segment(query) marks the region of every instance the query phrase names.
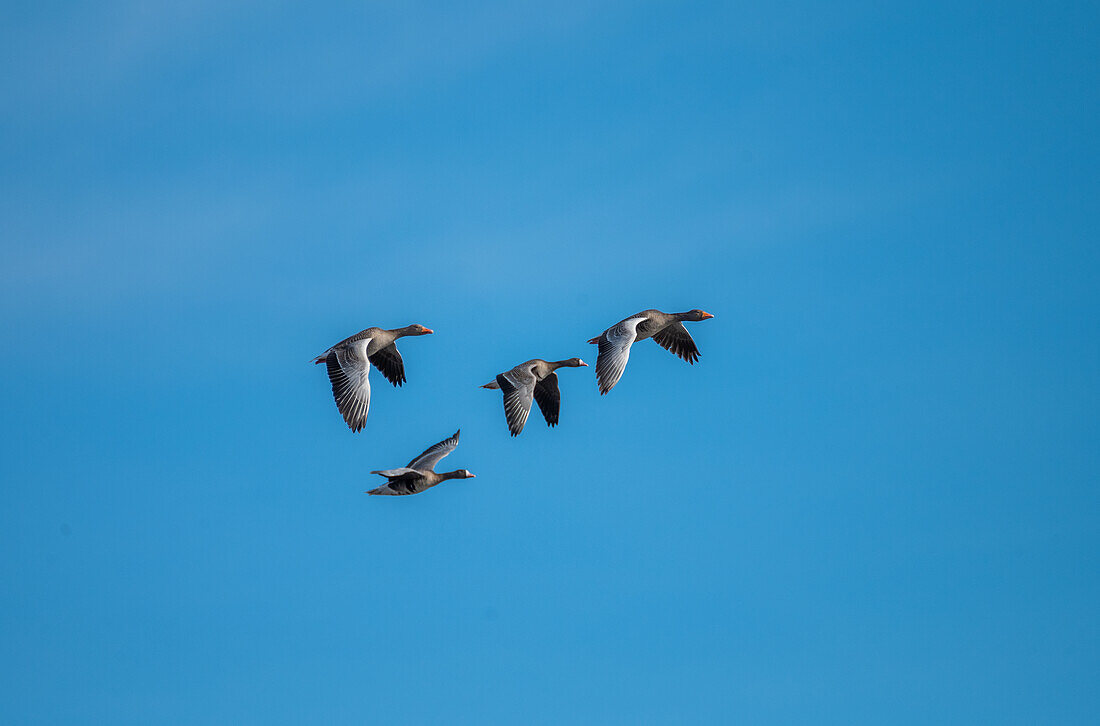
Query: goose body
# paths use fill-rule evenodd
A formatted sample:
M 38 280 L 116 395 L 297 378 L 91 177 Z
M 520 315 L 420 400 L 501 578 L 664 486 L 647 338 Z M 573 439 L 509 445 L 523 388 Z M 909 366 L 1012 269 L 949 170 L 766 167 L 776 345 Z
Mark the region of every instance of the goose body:
M 387 480 L 386 484 L 366 492 L 371 495 L 385 495 L 396 496 L 417 494 L 448 480 L 474 478 L 474 474 L 465 469 L 456 470 L 451 472 L 437 473 L 434 468 L 440 460 L 449 454 L 457 447 L 460 432 L 456 431 L 453 436 L 433 445 L 409 462 L 407 466 L 395 469 L 374 471 L 370 473 L 384 476 Z
M 369 369 L 372 364 L 395 386 L 401 386 L 406 380 L 402 358 L 394 342 L 400 337 L 430 334 L 434 332 L 418 323 L 401 328 L 390 330 L 374 327 L 368 328 L 339 342 L 314 359 L 315 364 L 325 363 L 338 409 L 351 430 L 357 432 L 363 428 L 369 411 L 370 399 Z
M 556 369 L 563 367 L 577 367 L 588 366 L 580 358 L 558 361 L 548 361 L 541 359 L 532 359 L 498 375 L 482 388 L 503 391 L 504 410 L 511 435 L 515 437 L 521 433 L 528 418 L 533 400 L 537 403 L 548 425 L 552 427 L 558 423 L 560 410 L 560 394 Z
M 621 377 L 628 361 L 632 344 L 637 341 L 652 338 L 662 347 L 691 364 L 698 360 L 699 352 L 694 341 L 682 323 L 686 321 L 698 321 L 714 318 L 711 314 L 698 309 L 682 313 L 666 313 L 651 308 L 635 314 L 619 322 L 588 342 L 599 346 L 596 368 L 596 373 L 600 394 L 606 394 L 613 388 Z

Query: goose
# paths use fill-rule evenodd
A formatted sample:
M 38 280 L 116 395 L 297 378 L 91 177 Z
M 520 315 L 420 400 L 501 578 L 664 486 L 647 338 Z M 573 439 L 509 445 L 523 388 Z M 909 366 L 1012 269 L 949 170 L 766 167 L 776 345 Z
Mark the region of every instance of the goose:
M 474 478 L 474 474 L 465 469 L 442 473 L 435 473 L 434 467 L 457 447 L 460 431 L 456 431 L 451 437 L 431 446 L 404 467 L 396 469 L 375 471 L 369 473 L 387 477 L 387 483 L 379 487 L 366 491 L 370 495 L 391 495 L 396 496 L 420 493 L 446 480 Z
M 712 314 L 696 309 L 681 313 L 666 313 L 652 309 L 640 312 L 621 321 L 587 343 L 599 345 L 596 369 L 597 380 L 601 395 L 608 393 L 616 384 L 622 375 L 628 360 L 631 346 L 634 342 L 652 337 L 657 344 L 693 365 L 700 355 L 696 344 L 682 323 L 686 321 L 695 322 L 713 318 Z
M 521 433 L 528 418 L 533 400 L 537 403 L 548 425 L 552 427 L 559 423 L 560 395 L 556 370 L 561 367 L 584 367 L 588 365 L 578 357 L 560 361 L 548 361 L 541 359 L 532 359 L 496 376 L 495 380 L 480 387 L 493 390 L 502 389 L 505 414 L 511 435 L 515 437 Z
M 373 327 L 368 328 L 339 342 L 314 359 L 315 364 L 326 363 L 334 397 L 339 411 L 350 429 L 356 433 L 364 427 L 370 405 L 369 363 L 374 365 L 395 387 L 401 386 L 406 380 L 402 358 L 396 347 L 395 340 L 400 337 L 433 334 L 432 330 L 422 325 L 414 324 L 401 328 L 389 330 Z

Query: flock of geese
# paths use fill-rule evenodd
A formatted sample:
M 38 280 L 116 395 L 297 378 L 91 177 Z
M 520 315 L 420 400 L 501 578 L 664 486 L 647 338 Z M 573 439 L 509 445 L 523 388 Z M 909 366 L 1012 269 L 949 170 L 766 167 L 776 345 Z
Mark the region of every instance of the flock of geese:
M 365 425 L 370 405 L 369 369 L 372 364 L 396 388 L 406 381 L 403 360 L 396 346 L 397 338 L 433 334 L 432 330 L 422 325 L 413 325 L 391 330 L 371 327 L 339 342 L 314 359 L 314 363 L 326 365 L 336 405 L 345 422 L 353 432 L 361 431 Z M 698 347 L 682 323 L 703 321 L 715 316 L 698 309 L 680 313 L 665 313 L 651 308 L 624 319 L 587 342 L 598 345 L 596 376 L 600 395 L 608 393 L 620 379 L 628 361 L 632 344 L 648 338 L 692 365 L 699 357 Z M 499 374 L 482 388 L 502 391 L 505 417 L 511 436 L 518 436 L 525 426 L 533 402 L 537 404 L 549 427 L 555 426 L 559 420 L 560 394 L 556 370 L 565 367 L 584 367 L 588 365 L 578 357 L 550 362 L 536 357 Z M 460 435 L 457 430 L 451 437 L 433 445 L 403 467 L 370 472 L 387 478 L 386 484 L 366 492 L 373 495 L 404 495 L 420 493 L 446 480 L 471 478 L 476 476 L 465 468 L 437 474 L 434 467 L 457 447 Z

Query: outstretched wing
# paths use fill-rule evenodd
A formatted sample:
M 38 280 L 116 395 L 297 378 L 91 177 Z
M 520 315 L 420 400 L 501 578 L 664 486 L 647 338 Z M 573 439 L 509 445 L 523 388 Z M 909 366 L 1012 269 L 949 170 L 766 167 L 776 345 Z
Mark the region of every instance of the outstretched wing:
M 409 463 L 407 468 L 422 471 L 434 471 L 434 468 L 440 460 L 452 452 L 458 445 L 460 431 L 456 431 L 451 437 L 431 446 Z
M 507 422 L 512 436 L 518 436 L 522 431 L 529 415 L 532 402 L 535 384 L 535 377 L 531 372 L 520 369 L 513 370 L 497 375 L 496 380 L 503 392 L 503 401 Z
M 548 376 L 536 384 L 533 391 L 534 399 L 542 412 L 546 421 L 549 426 L 554 426 L 558 423 L 560 406 L 560 394 L 557 373 L 551 372 Z
M 371 362 L 392 385 L 400 387 L 406 380 L 402 358 L 394 343 L 380 349 L 368 358 Z
M 698 360 L 700 354 L 694 341 L 681 322 L 675 321 L 658 332 L 653 336 L 653 340 L 662 347 L 671 352 L 692 365 Z
M 419 478 L 423 475 L 414 469 L 409 467 L 396 468 L 398 469 L 372 471 L 369 473 L 380 475 L 390 479 L 412 479 Z
M 622 375 L 629 358 L 630 347 L 637 337 L 637 325 L 647 319 L 643 316 L 626 319 L 608 329 L 598 340 L 598 353 L 596 372 L 600 393 L 605 395 L 615 386 Z
M 373 339 L 379 330 L 377 327 L 370 327 L 344 339 L 333 345 L 312 361 L 316 364 L 324 363 L 331 352 L 340 347 L 354 347 L 354 344 L 363 339 Z
M 365 351 L 370 339 L 366 338 L 351 345 L 338 347 L 329 352 L 326 363 L 335 402 L 346 423 L 352 431 L 357 432 L 363 428 L 369 411 L 370 398 L 369 371 Z

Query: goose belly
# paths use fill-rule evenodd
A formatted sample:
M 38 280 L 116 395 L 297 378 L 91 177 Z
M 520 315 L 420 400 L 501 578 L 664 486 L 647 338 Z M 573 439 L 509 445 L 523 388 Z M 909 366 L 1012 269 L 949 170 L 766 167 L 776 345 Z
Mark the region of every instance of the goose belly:
M 666 326 L 648 319 L 639 323 L 636 328 L 636 336 L 635 341 L 640 341 L 650 338 Z

